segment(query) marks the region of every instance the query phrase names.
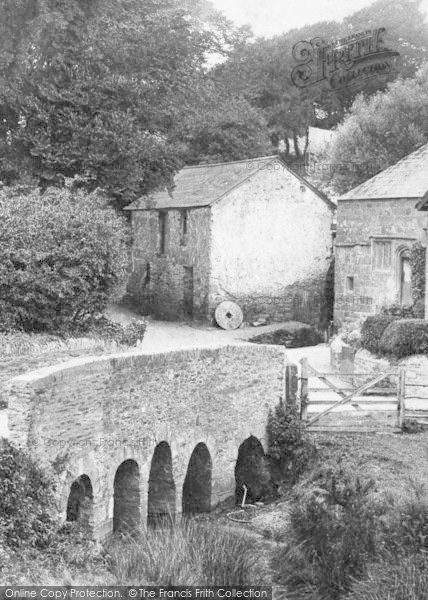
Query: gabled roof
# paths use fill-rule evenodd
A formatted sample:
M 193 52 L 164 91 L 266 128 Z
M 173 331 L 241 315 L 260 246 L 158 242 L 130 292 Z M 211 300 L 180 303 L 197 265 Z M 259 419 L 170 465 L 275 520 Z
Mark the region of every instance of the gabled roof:
M 159 210 L 173 208 L 189 208 L 209 206 L 242 184 L 253 175 L 264 169 L 269 169 L 269 165 L 276 162 L 310 188 L 334 209 L 335 205 L 321 192 L 285 165 L 277 155 L 270 156 L 232 162 L 208 164 L 184 167 L 175 176 L 173 189 L 156 192 L 149 196 L 145 196 L 137 200 L 125 208 L 125 210 L 147 210 L 154 209 Z
M 428 143 L 416 150 L 396 163 L 340 197 L 339 200 L 345 200 L 408 198 L 421 199 L 428 191 Z

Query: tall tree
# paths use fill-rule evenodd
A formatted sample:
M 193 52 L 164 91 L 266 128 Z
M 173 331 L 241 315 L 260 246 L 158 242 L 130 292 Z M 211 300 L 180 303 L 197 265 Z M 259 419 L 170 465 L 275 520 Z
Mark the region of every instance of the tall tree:
M 189 109 L 194 109 L 194 91 L 203 87 L 207 57 L 211 54 L 227 53 L 237 43 L 242 43 L 248 35 L 247 30 L 237 30 L 204 0 L 189 0 L 181 6 L 173 0 L 19 0 L 1 0 L 0 5 L 0 78 L 3 85 L 0 97 L 0 177 L 9 184 L 25 172 L 45 186 L 58 181 L 58 174 L 67 177 L 79 176 L 82 183 L 89 187 L 101 186 L 113 196 L 119 206 L 166 182 L 187 157 L 187 149 L 175 133 Z
M 330 129 L 341 121 L 346 111 L 361 91 L 369 95 L 386 88 L 387 83 L 398 76 L 411 77 L 426 59 L 428 50 L 428 26 L 425 22 L 420 8 L 421 0 L 378 0 L 370 6 L 349 16 L 341 22 L 328 21 L 292 30 L 285 34 L 271 39 L 259 39 L 255 43 L 239 46 L 226 62 L 216 67 L 214 75 L 217 81 L 225 83 L 231 91 L 241 94 L 255 107 L 261 109 L 267 121 L 272 143 L 277 144 L 282 138 L 287 144 L 283 157 L 288 161 L 292 160 L 292 154 L 300 161 L 305 150 L 305 144 L 299 146 L 298 137 L 306 134 L 310 125 Z M 385 43 L 390 49 L 401 53 L 394 72 L 362 81 L 361 85 L 352 85 L 333 92 L 327 84 L 297 88 L 293 83 L 290 76 L 296 62 L 293 56 L 293 47 L 302 40 L 321 38 L 327 43 L 355 33 L 381 27 L 386 29 Z

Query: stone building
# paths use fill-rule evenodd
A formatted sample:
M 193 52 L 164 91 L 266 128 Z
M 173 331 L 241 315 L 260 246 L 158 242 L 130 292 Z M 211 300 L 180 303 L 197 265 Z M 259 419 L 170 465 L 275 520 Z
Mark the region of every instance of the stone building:
M 211 320 L 218 304 L 225 300 L 236 301 L 243 309 L 245 321 L 260 318 L 279 320 L 294 318 L 314 322 L 319 318 L 320 301 L 331 254 L 331 226 L 334 204 L 309 183 L 294 173 L 276 156 L 219 164 L 208 164 L 183 168 L 176 176 L 174 188 L 142 198 L 126 208 L 132 213 L 133 237 L 132 271 L 127 291 L 143 314 L 152 314 L 159 318 L 173 319 L 186 317 Z
M 427 216 L 419 210 L 428 192 L 428 144 L 423 146 L 400 161 L 347 193 L 338 199 L 335 280 L 335 320 L 338 325 L 354 321 L 369 314 L 379 312 L 382 306 L 398 303 L 404 305 L 412 304 L 410 253 L 412 245 L 416 242 L 426 243 Z

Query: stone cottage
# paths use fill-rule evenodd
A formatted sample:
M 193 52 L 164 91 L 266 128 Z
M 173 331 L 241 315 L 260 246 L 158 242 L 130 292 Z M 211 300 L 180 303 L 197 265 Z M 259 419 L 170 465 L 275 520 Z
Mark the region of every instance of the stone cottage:
M 416 242 L 426 243 L 427 215 L 421 211 L 428 192 L 428 143 L 380 173 L 338 198 L 335 279 L 335 320 L 338 325 L 354 321 L 369 314 L 379 312 L 382 306 L 398 303 L 404 305 L 412 304 L 410 253 L 412 245 Z
M 319 316 L 320 300 L 331 255 L 331 226 L 334 204 L 309 183 L 293 172 L 276 155 L 249 160 L 185 167 L 176 175 L 173 188 L 140 199 L 126 208 L 132 213 L 133 235 L 132 271 L 127 291 L 143 313 L 169 319 L 186 317 L 212 320 L 215 309 L 223 300 L 233 300 L 243 309 L 245 321 L 262 317 L 277 320 L 297 318 L 315 322 Z

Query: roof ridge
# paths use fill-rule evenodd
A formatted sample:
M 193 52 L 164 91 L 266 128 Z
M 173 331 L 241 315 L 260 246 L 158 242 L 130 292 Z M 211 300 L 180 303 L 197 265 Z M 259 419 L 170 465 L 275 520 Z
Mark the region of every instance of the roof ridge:
M 221 166 L 226 165 L 237 164 L 241 163 L 258 161 L 270 159 L 274 159 L 275 158 L 281 160 L 279 155 L 268 155 L 266 156 L 247 159 L 243 159 L 234 161 L 230 161 L 218 163 L 207 163 L 195 165 L 188 165 L 184 166 L 181 170 L 195 168 L 201 168 Z

